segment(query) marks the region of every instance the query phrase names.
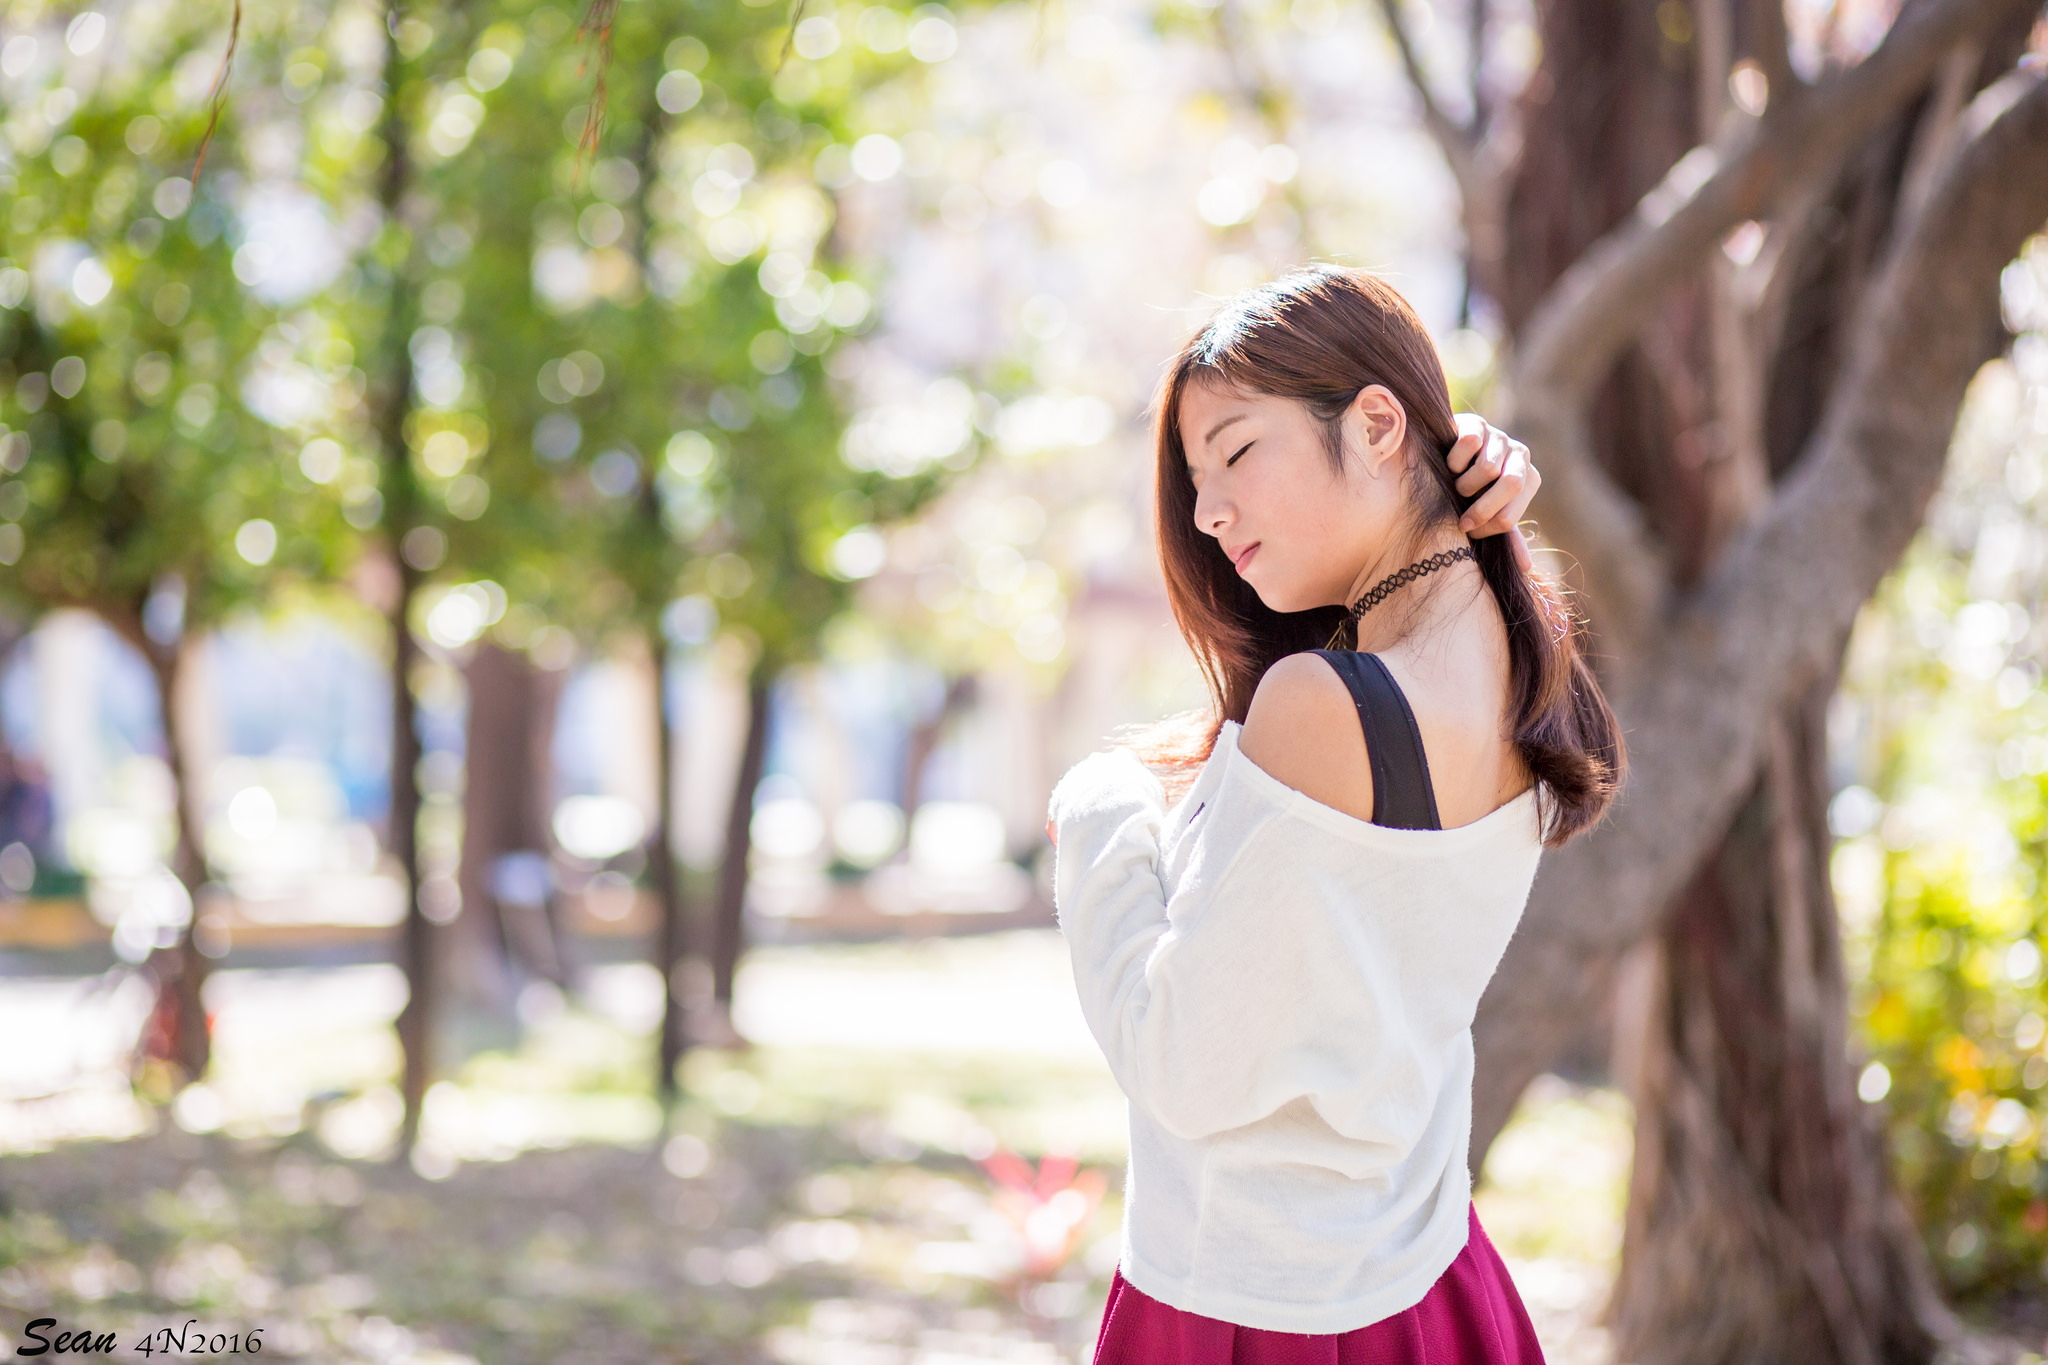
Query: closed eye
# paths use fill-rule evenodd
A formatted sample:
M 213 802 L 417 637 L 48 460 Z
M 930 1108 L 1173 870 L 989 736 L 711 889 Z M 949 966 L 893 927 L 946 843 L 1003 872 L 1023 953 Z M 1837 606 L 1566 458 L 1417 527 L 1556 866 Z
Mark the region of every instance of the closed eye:
M 1236 462 L 1255 442 L 1248 442 L 1242 447 L 1225 462 L 1225 467 L 1228 467 Z

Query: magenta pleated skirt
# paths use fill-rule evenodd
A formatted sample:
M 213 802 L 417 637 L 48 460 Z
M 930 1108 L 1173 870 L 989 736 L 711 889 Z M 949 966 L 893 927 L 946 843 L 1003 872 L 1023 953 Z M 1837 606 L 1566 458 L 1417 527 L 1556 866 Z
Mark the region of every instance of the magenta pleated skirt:
M 1478 1222 L 1476 1210 L 1470 1214 L 1468 1244 L 1419 1303 L 1391 1317 L 1351 1331 L 1329 1334 L 1292 1333 L 1245 1327 L 1170 1307 L 1132 1287 L 1116 1270 L 1112 1282 L 1092 1365 L 1542 1365 L 1543 1357 L 1533 1326 L 1502 1260 Z

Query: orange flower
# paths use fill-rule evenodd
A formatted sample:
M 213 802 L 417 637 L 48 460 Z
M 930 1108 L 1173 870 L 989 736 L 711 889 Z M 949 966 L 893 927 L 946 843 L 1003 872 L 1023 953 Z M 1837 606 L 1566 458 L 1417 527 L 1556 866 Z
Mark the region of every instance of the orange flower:
M 1034 1169 L 1029 1160 L 1014 1152 L 999 1149 L 978 1162 L 997 1184 L 991 1202 L 1017 1225 L 1027 1251 L 1024 1277 L 1035 1280 L 1047 1278 L 1058 1270 L 1077 1249 L 1092 1214 L 1099 1205 L 1107 1183 L 1100 1169 L 1082 1169 L 1071 1154 L 1046 1154 Z

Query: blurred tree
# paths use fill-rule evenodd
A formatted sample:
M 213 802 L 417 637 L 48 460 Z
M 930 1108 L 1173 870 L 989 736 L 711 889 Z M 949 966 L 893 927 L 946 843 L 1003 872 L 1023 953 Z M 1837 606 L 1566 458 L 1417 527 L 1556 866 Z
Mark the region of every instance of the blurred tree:
M 310 580 L 329 573 L 346 535 L 337 504 L 294 461 L 300 420 L 291 381 L 332 338 L 317 318 L 293 311 L 297 289 L 244 287 L 251 189 L 230 118 L 199 187 L 178 173 L 197 141 L 205 111 L 176 74 L 220 42 L 214 30 L 174 22 L 135 33 L 112 55 L 105 20 L 96 13 L 28 36 L 9 99 L 16 157 L 0 170 L 0 196 L 10 208 L 0 227 L 0 528 L 0 562 L 11 566 L 10 590 L 38 606 L 91 609 L 145 658 L 155 683 L 175 798 L 175 836 L 168 863 L 194 912 L 148 959 L 160 991 L 143 1043 L 190 1081 L 205 1072 L 211 1043 L 203 1003 L 204 774 L 191 772 L 180 686 L 197 640 L 232 611 L 261 600 L 284 580 Z
M 1862 1097 L 1886 1104 L 1899 1174 L 1935 1265 L 1950 1290 L 1983 1302 L 2035 1293 L 2048 1247 L 2048 1189 L 2039 1164 L 2048 1064 L 2043 1048 L 2048 1006 L 2040 948 L 2048 929 L 2048 769 L 2004 777 L 1970 769 L 1981 784 L 1965 796 L 1975 828 L 1922 829 L 1914 804 L 1956 759 L 1955 745 L 1929 743 L 1952 734 L 1958 705 L 1982 704 L 1982 698 L 1928 696 L 1909 687 L 1900 692 L 1927 704 L 1927 711 L 1892 730 L 1875 796 L 1894 813 L 1895 827 L 1863 842 L 1881 891 L 1862 952 L 1870 970 L 1859 986 L 1860 1020 L 1874 1056 L 1858 1077 Z
M 369 376 L 359 438 L 375 453 L 374 500 L 364 521 L 381 529 L 379 592 L 391 639 L 392 733 L 387 848 L 398 867 L 406 905 L 398 953 L 409 991 L 396 1025 L 403 1055 L 401 1152 L 409 1152 L 417 1138 L 424 1095 L 434 1075 L 434 1031 L 440 986 L 436 927 L 450 915 L 426 904 L 420 863 L 421 749 L 414 681 L 423 660 L 416 631 L 420 589 L 446 539 L 424 485 L 428 441 L 439 432 L 433 414 L 459 405 L 467 379 L 444 331 L 422 323 L 422 279 L 437 261 L 459 256 L 467 247 L 467 229 L 438 186 L 420 174 L 420 163 L 436 160 L 435 120 L 451 96 L 436 80 L 454 75 L 474 24 L 470 5 L 419 6 L 391 4 L 375 26 L 374 73 L 364 90 L 375 95 L 374 137 L 349 173 L 374 225 L 358 264 L 359 287 L 344 306 L 364 344 Z
M 444 407 L 452 360 L 419 321 L 418 278 L 432 260 L 460 250 L 462 225 L 446 219 L 413 168 L 433 145 L 430 76 L 463 48 L 463 8 L 378 11 L 304 5 L 240 14 L 221 33 L 216 15 L 114 28 L 96 11 L 73 18 L 61 42 L 75 60 L 40 104 L 16 103 L 14 118 L 39 127 L 33 171 L 48 182 L 11 216 L 36 275 L 34 325 L 17 329 L 17 398 L 52 404 L 25 437 L 53 454 L 24 480 L 47 528 L 23 523 L 42 597 L 90 604 L 142 649 L 168 698 L 195 633 L 283 570 L 326 576 L 359 548 L 349 528 L 385 533 L 353 566 L 355 588 L 386 616 L 392 642 L 394 716 L 388 848 L 402 875 L 407 911 L 400 952 L 410 990 L 398 1027 L 405 1052 L 408 1146 L 429 1072 L 433 934 L 419 879 L 420 750 L 411 688 L 422 657 L 411 627 L 438 511 L 421 494 L 427 409 Z M 187 159 L 211 124 L 207 92 L 217 87 L 223 114 L 197 188 L 151 158 Z M 190 784 L 181 782 L 178 872 L 189 885 L 203 875 Z M 182 765 L 176 706 L 165 705 L 174 772 Z M 236 56 L 232 82 L 220 68 L 223 49 Z M 198 958 L 180 988 L 197 991 Z M 191 1037 L 189 1005 L 176 1028 Z M 97 159 L 108 172 L 81 177 Z
M 1539 5 L 1542 62 L 1516 101 L 1461 100 L 1495 117 L 1466 123 L 1439 104 L 1393 0 L 1385 14 L 1463 194 L 1473 278 L 1513 342 L 1502 368 L 1511 424 L 1544 464 L 1546 534 L 1572 554 L 1635 765 L 1627 793 L 1605 828 L 1547 860 L 1526 917 L 1476 1025 L 1475 1165 L 1526 1083 L 1569 1039 L 1637 944 L 1621 1025 L 1638 1112 L 1637 1161 L 1614 1322 L 1622 1354 L 1647 1361 L 1923 1359 L 1961 1329 L 1943 1307 L 1891 1187 L 1875 1125 L 1859 1105 L 1845 1037 L 1847 996 L 1827 867 L 1822 714 L 1854 615 L 1907 545 L 1935 487 L 1965 383 L 1998 348 L 1998 272 L 2048 216 L 2048 84 L 2037 67 L 2014 69 L 2040 8 L 2036 0 L 1913 0 L 1867 55 L 1839 27 L 1790 33 L 1780 4 Z
M 899 803 L 907 826 L 914 818 L 923 798 L 925 770 L 950 725 L 973 706 L 978 692 L 977 674 L 962 672 L 947 678 L 939 704 L 932 713 L 913 727 L 907 740 L 900 781 Z
M 2038 362 L 2048 341 L 2048 236 L 2004 272 L 2006 320 L 2018 332 L 2013 361 L 1989 365 L 1970 390 L 1941 492 L 1912 551 L 1860 618 L 1829 725 L 1853 780 L 1832 799 L 1829 816 L 1858 1030 L 1871 1055 L 1858 1076 L 1858 1095 L 1885 1111 L 1898 1175 L 1936 1269 L 1949 1290 L 1978 1307 L 2005 1308 L 2035 1296 L 2048 1246 L 2048 1179 L 2040 1141 L 2048 1120 L 2048 981 L 2042 962 L 2048 882 L 2048 694 L 2039 686 L 2048 651 L 2048 525 L 2040 492 L 2048 467 L 2048 370 Z
M 450 564 L 503 582 L 515 603 L 495 631 L 504 643 L 530 647 L 556 621 L 601 649 L 627 631 L 654 664 L 657 816 L 648 846 L 648 877 L 661 909 L 653 954 L 668 986 L 658 1057 L 661 1093 L 669 1096 L 686 1034 L 675 980 L 688 938 L 674 846 L 675 728 L 664 680 L 671 651 L 723 628 L 747 641 L 749 716 L 706 946 L 720 1013 L 697 1026 L 728 1040 L 732 972 L 740 954 L 753 796 L 765 760 L 771 682 L 786 667 L 815 656 L 819 633 L 848 603 L 848 576 L 834 566 L 839 539 L 916 510 L 943 482 L 938 475 L 901 479 L 851 468 L 839 457 L 842 416 L 825 367 L 838 335 L 869 323 L 866 290 L 831 273 L 832 200 L 815 178 L 820 153 L 850 138 L 848 104 L 866 74 L 832 43 L 795 44 L 780 12 L 671 3 L 592 11 L 611 64 L 603 69 L 605 124 L 598 143 L 583 155 L 594 87 L 581 50 L 554 28 L 503 21 L 481 29 L 466 60 L 464 89 L 441 106 L 466 112 L 459 155 L 445 154 L 434 181 L 465 214 L 474 245 L 421 295 L 468 363 L 490 382 L 426 442 L 446 452 Z M 790 70 L 829 62 L 829 74 L 791 83 Z M 506 177 L 505 165 L 538 168 L 538 174 Z
M 461 909 L 453 928 L 454 944 L 444 965 L 449 1014 L 461 1009 L 486 1016 L 486 1036 L 516 1028 L 519 989 L 536 978 L 568 992 L 576 983 L 576 963 L 550 867 L 554 723 L 566 680 L 567 668 L 539 666 L 528 653 L 487 638 L 479 642 L 462 670 L 467 689 L 459 885 Z
M 42 869 L 40 860 L 52 856 L 44 820 L 37 818 L 32 821 L 27 816 L 28 803 L 36 801 L 39 816 L 45 802 L 31 793 L 18 756 L 12 748 L 5 706 L 0 704 L 0 850 L 30 834 L 43 834 L 36 848 L 24 843 L 31 857 L 39 860 L 30 870 L 29 881 L 31 888 Z M 20 595 L 12 579 L 0 584 L 0 680 L 5 678 L 17 647 L 26 639 L 36 617 L 35 603 Z M 24 889 L 0 878 L 0 889 L 13 892 Z M 21 534 L 18 529 L 11 533 L 0 532 L 10 539 Z M 9 509 L 0 505 L 0 516 Z M 38 827 L 32 831 L 27 827 L 32 823 Z

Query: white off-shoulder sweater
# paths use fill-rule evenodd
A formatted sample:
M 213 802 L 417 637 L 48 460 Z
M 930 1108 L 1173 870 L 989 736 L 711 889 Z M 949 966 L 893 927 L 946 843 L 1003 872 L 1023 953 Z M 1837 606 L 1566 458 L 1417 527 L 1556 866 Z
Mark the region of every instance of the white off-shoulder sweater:
M 1534 787 L 1475 822 L 1447 830 L 1394 829 L 1358 819 L 1289 788 L 1239 752 L 1240 725 L 1227 720 L 1193 787 L 1169 809 L 1160 782 L 1129 749 L 1105 749 L 1078 762 L 1057 783 L 1049 803 L 1056 830 L 1055 901 L 1086 1019 L 1128 1101 L 1130 1138 L 1119 1268 L 1133 1287 L 1173 1307 L 1249 1327 L 1303 1333 L 1343 1333 L 1417 1304 L 1467 1243 L 1474 1010 L 1522 912 L 1542 848 Z

